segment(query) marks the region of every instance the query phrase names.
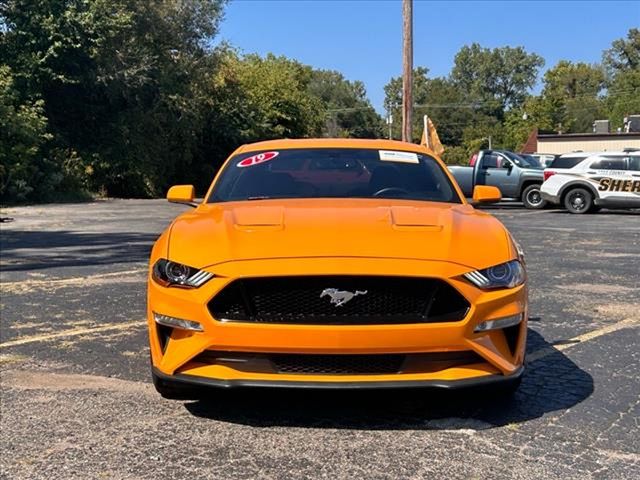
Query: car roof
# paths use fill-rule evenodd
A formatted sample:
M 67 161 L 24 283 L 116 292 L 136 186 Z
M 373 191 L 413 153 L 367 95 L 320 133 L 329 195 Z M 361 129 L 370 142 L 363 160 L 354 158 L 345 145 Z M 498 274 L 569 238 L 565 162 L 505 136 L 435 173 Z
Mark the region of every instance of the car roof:
M 640 153 L 640 151 L 636 152 L 636 151 L 599 151 L 595 152 L 573 152 L 561 155 L 562 158 L 581 157 L 585 157 L 585 159 L 590 157 L 599 156 L 626 156 L 633 155 L 636 153 Z
M 511 150 L 503 149 L 487 149 L 484 151 L 488 152 L 507 153 L 512 153 L 518 155 L 522 155 Z
M 571 168 L 576 168 L 590 163 L 603 157 L 626 157 L 630 156 L 633 152 L 627 152 L 613 151 L 605 152 L 592 153 L 584 152 L 587 154 L 584 158 Z M 570 158 L 563 155 L 562 158 Z
M 283 139 L 263 141 L 244 145 L 238 148 L 235 153 L 239 153 L 264 150 L 277 150 L 305 148 L 353 148 L 406 151 L 422 151 L 432 156 L 436 156 L 433 151 L 423 145 L 416 144 L 392 140 L 376 139 L 323 138 L 309 138 L 307 139 Z
M 633 152 L 623 152 L 615 151 L 617 152 L 610 151 L 612 152 L 603 152 L 595 154 L 589 155 L 585 158 L 585 160 L 587 159 L 603 157 L 624 157 L 635 156 Z
M 565 153 L 560 155 L 561 158 L 582 157 L 588 157 L 604 153 L 608 153 L 606 152 L 592 151 L 591 152 L 587 151 L 586 152 L 582 151 L 575 151 L 577 152 L 573 152 Z

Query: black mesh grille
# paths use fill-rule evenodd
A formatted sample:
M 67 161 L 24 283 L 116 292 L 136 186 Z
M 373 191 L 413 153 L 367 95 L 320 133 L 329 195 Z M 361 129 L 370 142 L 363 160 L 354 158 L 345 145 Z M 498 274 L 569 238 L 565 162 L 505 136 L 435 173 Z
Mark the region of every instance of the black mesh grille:
M 209 304 L 210 313 L 218 320 L 289 324 L 313 324 L 346 325 L 424 323 L 462 320 L 470 305 L 457 291 L 444 281 L 426 278 L 367 276 L 306 276 L 302 277 L 276 277 L 236 280 L 223 289 Z
M 486 362 L 474 352 L 470 351 L 384 354 L 310 354 L 288 353 L 232 352 L 224 351 L 206 350 L 192 359 L 197 363 L 226 365 L 234 369 L 245 372 L 293 374 L 338 375 L 349 375 L 392 374 L 430 372 L 442 370 L 460 365 L 465 365 Z
M 300 355 L 286 354 L 269 356 L 278 373 L 305 374 L 393 374 L 398 373 L 404 360 L 404 355 L 390 355 L 386 354 L 370 355 Z

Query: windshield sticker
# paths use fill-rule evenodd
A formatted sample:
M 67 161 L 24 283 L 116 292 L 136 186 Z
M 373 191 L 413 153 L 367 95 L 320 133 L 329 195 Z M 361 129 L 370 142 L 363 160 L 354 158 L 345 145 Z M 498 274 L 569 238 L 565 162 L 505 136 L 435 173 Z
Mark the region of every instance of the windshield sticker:
M 379 156 L 381 161 L 388 161 L 406 163 L 412 163 L 419 164 L 418 154 L 411 152 L 395 151 L 379 150 Z
M 244 159 L 237 163 L 237 167 L 248 167 L 260 164 L 271 160 L 278 156 L 280 152 L 274 151 L 269 151 L 271 152 L 266 152 L 254 155 L 250 157 Z

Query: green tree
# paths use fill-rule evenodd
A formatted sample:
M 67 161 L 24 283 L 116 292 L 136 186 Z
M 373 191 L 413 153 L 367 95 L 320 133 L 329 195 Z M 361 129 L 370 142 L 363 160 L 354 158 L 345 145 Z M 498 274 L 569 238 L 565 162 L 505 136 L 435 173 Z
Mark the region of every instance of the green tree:
M 0 66 L 0 201 L 23 201 L 46 192 L 42 191 L 34 193 L 35 183 L 40 184 L 40 188 L 45 190 L 51 187 L 51 182 L 46 182 L 43 176 L 46 170 L 42 162 L 42 147 L 50 138 L 46 131 L 47 120 L 43 112 L 43 104 L 42 100 L 30 101 L 22 101 L 14 85 L 15 80 L 11 71 L 7 66 Z
M 535 85 L 539 69 L 544 65 L 544 60 L 536 54 L 527 52 L 523 47 L 505 47 L 490 49 L 482 47 L 475 43 L 470 46 L 463 46 L 454 59 L 454 66 L 451 73 L 451 79 L 461 92 L 465 92 L 466 98 L 473 102 L 477 102 L 484 112 L 501 120 L 508 109 L 520 106 L 526 98 L 530 89 Z
M 631 114 L 640 114 L 640 29 L 632 27 L 627 34 L 626 38 L 616 40 L 612 43 L 612 47 L 603 53 L 603 62 L 607 69 L 608 74 L 606 95 L 604 100 L 609 118 L 614 129 L 622 127 L 624 117 Z
M 640 114 L 640 69 L 622 71 L 616 74 L 612 81 L 610 82 L 604 102 L 608 113 L 608 117 L 614 129 L 622 127 L 624 117 L 633 114 Z
M 568 98 L 572 98 L 588 96 L 596 97 L 604 87 L 605 81 L 604 73 L 601 67 L 597 65 L 590 65 L 582 62 L 574 63 L 562 59 L 557 65 L 547 71 L 544 76 L 544 85 L 543 96 L 550 96 Z
M 515 108 L 508 111 L 505 117 L 503 135 L 503 147 L 510 150 L 519 151 L 533 130 L 537 129 L 540 131 L 549 131 L 555 129 L 554 116 L 554 112 L 557 107 L 551 102 L 546 100 L 539 96 L 531 96 L 526 99 L 521 107 Z
M 312 69 L 293 60 L 270 54 L 263 58 L 257 55 L 248 55 L 238 63 L 238 78 L 247 97 L 248 121 L 253 127 L 250 137 L 254 139 L 295 138 L 318 136 L 323 128 L 323 107 L 321 101 L 307 92 L 312 78 Z
M 414 113 L 413 137 L 418 140 L 422 132 L 422 117 L 426 114 L 433 120 L 443 144 L 448 147 L 461 147 L 445 155 L 445 159 L 458 161 L 476 149 L 488 146 L 488 138 L 491 137 L 493 147 L 501 146 L 506 139 L 503 124 L 507 112 L 520 108 L 529 96 L 529 91 L 535 84 L 539 68 L 545 63 L 537 54 L 527 53 L 522 47 L 486 49 L 475 43 L 461 48 L 455 57 L 450 77 L 430 79 L 426 68 L 420 67 L 414 71 L 413 93 L 415 106 Z M 397 120 L 394 125 L 394 136 L 399 136 L 402 95 L 402 77 L 395 77 L 385 87 L 385 107 Z
M 428 115 L 436 126 L 441 142 L 446 145 L 459 145 L 462 133 L 465 127 L 475 121 L 476 111 L 469 105 L 465 104 L 463 94 L 452 82 L 445 78 L 439 77 L 429 80 L 425 86 L 424 93 L 425 100 L 417 103 L 414 110 L 418 124 L 414 131 L 417 138 L 421 137 L 423 129 L 423 116 Z
M 371 104 L 366 95 L 366 89 L 361 81 L 350 82 L 340 72 L 327 70 L 312 70 L 308 91 L 311 95 L 319 99 L 324 105 L 326 121 L 321 135 L 331 137 L 373 138 L 379 138 L 382 134 L 382 120 Z
M 197 132 L 201 129 L 203 116 L 194 94 L 194 87 L 207 69 L 211 56 L 209 42 L 216 31 L 223 4 L 223 0 L 170 0 L 163 2 L 115 0 L 97 0 L 89 2 L 81 0 L 8 0 L 1 5 L 5 28 L 0 45 L 0 61 L 12 67 L 16 74 L 16 86 L 22 98 L 42 98 L 56 152 L 73 152 L 85 166 L 92 189 L 104 188 L 112 195 L 149 196 L 159 192 L 165 181 L 190 168 L 197 159 Z
M 463 95 L 453 83 L 445 78 L 428 78 L 428 68 L 418 66 L 413 73 L 413 88 L 414 110 L 412 130 L 413 140 L 418 141 L 421 137 L 423 130 L 423 116 L 427 115 L 433 120 L 443 145 L 460 145 L 463 130 L 465 126 L 474 122 L 475 113 L 471 105 L 464 103 Z M 392 114 L 394 119 L 393 128 L 393 138 L 401 138 L 402 109 L 402 77 L 395 77 L 384 87 L 385 93 L 384 105 L 386 110 Z
M 591 65 L 579 62 L 577 63 L 563 60 L 545 73 L 542 97 L 547 104 L 547 110 L 551 110 L 551 123 L 563 131 L 570 132 L 589 132 L 595 119 L 606 118 L 606 111 L 600 95 L 605 86 L 605 77 L 603 69 L 598 65 Z
M 628 31 L 626 40 L 625 38 L 616 40 L 612 43 L 612 47 L 604 52 L 603 57 L 603 63 L 613 77 L 617 72 L 640 69 L 640 29 L 636 28 L 632 28 Z

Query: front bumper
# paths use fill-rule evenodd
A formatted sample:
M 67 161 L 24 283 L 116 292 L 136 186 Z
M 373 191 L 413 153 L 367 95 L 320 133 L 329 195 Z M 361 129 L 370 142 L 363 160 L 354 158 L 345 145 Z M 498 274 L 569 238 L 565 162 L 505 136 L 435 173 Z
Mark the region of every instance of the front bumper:
M 543 191 L 541 190 L 540 194 L 541 194 L 542 199 L 549 203 L 557 205 L 560 204 L 560 198 L 558 195 L 554 195 Z
M 236 262 L 215 266 L 216 277 L 200 288 L 191 290 L 162 287 L 150 279 L 148 291 L 148 318 L 152 363 L 157 376 L 175 381 L 224 387 L 235 386 L 270 386 L 304 388 L 311 386 L 318 388 L 365 388 L 433 386 L 445 388 L 506 381 L 521 373 L 526 338 L 527 300 L 526 286 L 505 290 L 482 291 L 459 277 L 469 269 L 459 265 L 442 262 L 374 258 L 343 259 L 285 259 Z M 236 278 L 263 276 L 272 276 L 274 271 L 286 276 L 305 275 L 374 275 L 427 276 L 445 280 L 465 297 L 472 306 L 463 320 L 454 322 L 387 325 L 305 325 L 220 322 L 211 316 L 207 304 L 219 291 Z M 262 368 L 251 369 L 245 364 L 214 361 L 203 363 L 198 357 L 210 351 L 244 354 L 326 354 L 330 355 L 385 354 L 415 355 L 439 352 L 473 352 L 479 360 L 463 364 L 416 367 L 385 374 L 307 374 L 283 373 Z M 200 322 L 204 329 L 203 333 L 175 329 L 163 332 L 153 320 L 153 312 Z M 474 329 L 480 322 L 520 314 L 525 318 L 510 338 L 501 330 L 475 333 Z
M 490 387 L 509 384 L 519 381 L 524 372 L 523 364 L 508 376 L 497 374 L 454 380 L 398 380 L 376 381 L 327 381 L 323 382 L 313 381 L 254 380 L 248 379 L 223 380 L 187 374 L 166 375 L 156 367 L 152 367 L 153 374 L 161 381 L 176 386 L 230 389 L 237 388 L 267 388 L 335 390 L 340 389 L 365 390 L 395 389 L 404 388 L 429 388 L 449 390 Z

